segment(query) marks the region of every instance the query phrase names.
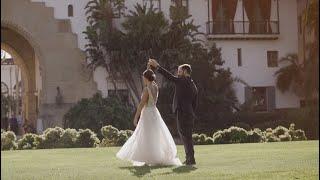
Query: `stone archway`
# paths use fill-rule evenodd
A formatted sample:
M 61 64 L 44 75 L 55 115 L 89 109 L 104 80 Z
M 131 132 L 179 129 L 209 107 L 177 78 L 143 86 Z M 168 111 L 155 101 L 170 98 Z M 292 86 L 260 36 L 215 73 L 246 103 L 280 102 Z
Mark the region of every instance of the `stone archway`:
M 55 126 L 62 126 L 62 118 L 65 113 L 71 106 L 82 98 L 91 97 L 96 91 L 96 85 L 93 80 L 88 80 L 86 69 L 82 68 L 85 62 L 85 53 L 79 49 L 76 35 L 72 33 L 70 20 L 58 20 L 54 18 L 53 9 L 45 6 L 44 2 L 32 2 L 29 0 L 1 0 L 1 48 L 12 54 L 23 71 L 23 76 L 27 86 L 27 91 L 25 99 L 28 114 L 27 117 L 35 126 L 37 118 L 41 118 L 44 122 L 44 128 Z M 56 103 L 57 87 L 62 90 L 63 102 L 59 107 Z M 39 71 L 41 75 L 41 82 L 36 82 L 37 76 L 36 71 Z M 39 100 L 35 99 L 35 93 L 41 90 L 38 96 Z M 36 112 L 37 102 L 39 106 L 39 117 Z M 38 66 L 35 65 L 38 61 Z
M 22 97 L 23 105 L 22 110 L 24 113 L 24 115 L 26 123 L 35 125 L 33 120 L 37 118 L 37 114 L 36 109 L 37 105 L 38 105 L 34 98 L 35 88 L 35 76 L 32 76 L 33 73 L 30 70 L 34 63 L 31 63 L 35 60 L 34 59 L 30 59 L 26 60 L 24 59 L 27 59 L 26 53 L 21 54 L 18 52 L 8 44 L 4 42 L 1 42 L 1 49 L 6 51 L 7 52 L 13 57 L 15 65 L 19 66 L 20 67 L 22 76 L 21 77 L 24 85 L 25 91 L 23 91 Z M 26 49 L 23 51 L 27 51 L 28 47 L 26 44 L 22 44 Z M 1 28 L 1 35 L 5 34 Z M 32 50 L 29 54 L 33 54 Z M 20 41 L 15 41 L 18 42 Z
M 23 110 L 25 113 L 26 122 L 35 125 L 33 120 L 37 119 L 37 115 L 36 108 L 38 104 L 35 100 L 36 87 L 35 76 L 35 53 L 32 47 L 28 41 L 22 36 L 18 33 L 11 29 L 7 27 L 3 26 L 1 29 L 1 38 L 2 36 L 1 44 L 1 48 L 10 54 L 11 54 L 14 60 L 15 64 L 21 68 L 22 75 L 22 79 L 24 83 L 25 89 L 23 96 L 24 107 Z

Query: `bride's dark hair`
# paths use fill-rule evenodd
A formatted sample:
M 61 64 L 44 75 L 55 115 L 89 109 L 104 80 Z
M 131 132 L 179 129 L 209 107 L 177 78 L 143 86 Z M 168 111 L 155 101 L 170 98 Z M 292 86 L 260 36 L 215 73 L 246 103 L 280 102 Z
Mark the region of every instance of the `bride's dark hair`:
M 150 81 L 154 81 L 156 77 L 155 73 L 150 69 L 148 69 L 143 72 L 143 76 Z

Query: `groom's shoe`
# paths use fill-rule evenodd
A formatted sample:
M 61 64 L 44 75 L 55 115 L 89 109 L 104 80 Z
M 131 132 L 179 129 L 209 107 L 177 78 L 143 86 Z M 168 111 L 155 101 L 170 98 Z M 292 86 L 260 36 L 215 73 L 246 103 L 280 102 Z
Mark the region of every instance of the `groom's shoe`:
M 196 162 L 187 162 L 186 165 L 189 166 L 196 165 Z
M 186 161 L 186 165 L 195 165 L 196 164 L 195 159 L 191 159 L 193 160 Z
M 188 165 L 195 165 L 196 164 L 195 160 L 189 161 L 191 160 L 187 160 L 183 162 L 183 164 Z
M 187 160 L 186 159 L 183 163 L 183 164 L 187 164 Z

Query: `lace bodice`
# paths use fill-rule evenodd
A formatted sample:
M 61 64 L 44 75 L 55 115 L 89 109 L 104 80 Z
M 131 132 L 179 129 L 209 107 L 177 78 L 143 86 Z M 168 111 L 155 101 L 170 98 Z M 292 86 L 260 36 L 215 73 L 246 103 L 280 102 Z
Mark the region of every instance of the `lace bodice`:
M 152 84 L 146 87 L 148 93 L 149 99 L 148 97 L 148 102 L 146 106 L 155 106 L 157 102 L 158 98 L 158 86 L 154 83 L 152 83 Z

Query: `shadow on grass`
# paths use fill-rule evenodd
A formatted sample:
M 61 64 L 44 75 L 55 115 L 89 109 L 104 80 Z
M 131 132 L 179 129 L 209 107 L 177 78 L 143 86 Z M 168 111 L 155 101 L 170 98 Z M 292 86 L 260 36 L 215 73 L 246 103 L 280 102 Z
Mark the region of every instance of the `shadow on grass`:
M 145 176 L 147 174 L 151 173 L 152 170 L 157 169 L 165 168 L 176 167 L 174 166 L 150 166 L 144 165 L 146 166 L 132 166 L 120 167 L 120 169 L 126 169 L 130 171 L 134 176 L 141 177 Z M 173 174 L 188 173 L 197 169 L 196 167 L 192 166 L 180 166 L 173 169 L 172 168 L 172 172 L 168 172 L 159 174 L 157 175 Z

